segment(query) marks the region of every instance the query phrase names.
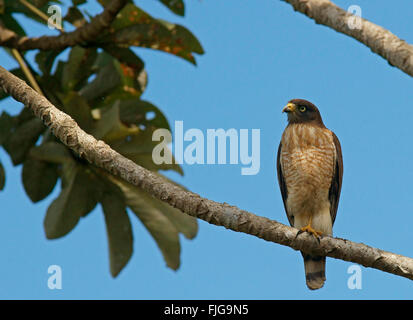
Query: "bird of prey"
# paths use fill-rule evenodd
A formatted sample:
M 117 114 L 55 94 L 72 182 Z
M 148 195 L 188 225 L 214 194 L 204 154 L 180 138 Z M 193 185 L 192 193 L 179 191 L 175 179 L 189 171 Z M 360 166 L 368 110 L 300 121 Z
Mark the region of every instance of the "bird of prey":
M 341 189 L 343 172 L 343 161 L 340 143 L 336 135 L 324 125 L 318 108 L 309 101 L 301 99 L 294 99 L 289 101 L 283 110 L 288 116 L 288 124 L 283 133 L 277 155 L 277 175 L 285 210 L 290 224 L 301 231 L 311 233 L 318 239 L 323 235 L 332 236 L 332 227 L 336 217 Z M 301 252 L 304 259 L 306 282 L 309 289 L 314 290 L 323 287 L 325 280 L 325 256 L 315 256 Z

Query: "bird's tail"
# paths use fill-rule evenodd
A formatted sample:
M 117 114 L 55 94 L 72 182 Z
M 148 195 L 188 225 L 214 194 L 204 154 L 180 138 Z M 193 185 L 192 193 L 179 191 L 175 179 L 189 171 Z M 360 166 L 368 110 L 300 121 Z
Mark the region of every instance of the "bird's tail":
M 306 283 L 307 287 L 312 290 L 320 289 L 323 286 L 326 279 L 325 274 L 325 270 L 326 256 L 313 256 L 303 253 L 302 253 L 304 260 Z

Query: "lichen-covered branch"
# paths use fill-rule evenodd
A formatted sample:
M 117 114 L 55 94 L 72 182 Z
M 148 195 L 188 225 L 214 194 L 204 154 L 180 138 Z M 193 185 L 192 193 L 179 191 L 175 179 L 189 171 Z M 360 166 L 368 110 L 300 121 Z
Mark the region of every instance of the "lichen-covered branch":
M 92 19 L 90 23 L 78 28 L 72 32 L 64 33 L 57 36 L 46 36 L 31 38 L 26 36 L 22 37 L 18 35 L 14 32 L 0 25 L 0 46 L 3 46 L 17 49 L 21 51 L 36 49 L 45 50 L 62 50 L 68 47 L 85 44 L 95 40 L 98 35 L 105 29 L 108 28 L 119 12 L 126 4 L 128 0 L 113 0 L 108 4 L 103 12 Z
M 413 259 L 358 243 L 343 239 L 328 237 L 324 237 L 319 242 L 310 235 L 303 233 L 297 236 L 298 230 L 267 218 L 258 216 L 225 203 L 219 203 L 201 197 L 194 193 L 186 191 L 138 165 L 113 150 L 104 141 L 98 141 L 92 136 L 83 131 L 72 118 L 55 107 L 44 97 L 40 95 L 23 81 L 0 66 L 0 87 L 35 113 L 52 131 L 64 144 L 91 163 L 102 168 L 134 185 L 143 189 L 153 196 L 179 209 L 183 212 L 218 226 L 252 235 L 268 241 L 278 243 L 299 250 L 316 255 L 325 255 L 335 258 L 353 262 L 411 279 L 413 280 Z
M 390 65 L 397 67 L 408 75 L 413 76 L 413 46 L 400 39 L 389 31 L 363 18 L 354 21 L 354 16 L 346 11 L 337 6 L 329 0 L 282 0 L 292 5 L 295 10 L 304 14 L 315 21 L 316 23 L 325 25 L 339 32 L 354 38 L 367 46 L 374 52 L 378 54 L 388 61 Z

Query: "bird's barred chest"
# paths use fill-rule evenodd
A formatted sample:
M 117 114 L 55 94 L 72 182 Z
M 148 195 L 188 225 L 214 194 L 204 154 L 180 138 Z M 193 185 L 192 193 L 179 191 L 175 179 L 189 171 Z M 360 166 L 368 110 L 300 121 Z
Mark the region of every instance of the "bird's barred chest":
M 314 194 L 314 190 L 327 196 L 331 183 L 334 171 L 335 157 L 336 152 L 331 131 L 325 128 L 302 124 L 294 124 L 288 126 L 283 134 L 282 141 L 282 147 L 280 156 L 280 160 L 285 181 L 289 195 L 293 195 L 300 198 L 305 202 L 305 198 L 323 196 Z

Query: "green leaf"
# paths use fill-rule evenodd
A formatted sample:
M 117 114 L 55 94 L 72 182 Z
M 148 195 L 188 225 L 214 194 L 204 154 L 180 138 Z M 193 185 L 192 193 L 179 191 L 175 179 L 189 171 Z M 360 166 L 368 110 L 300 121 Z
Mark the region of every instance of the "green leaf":
M 144 68 L 144 63 L 131 49 L 127 48 L 119 47 L 112 45 L 108 45 L 103 47 L 104 50 L 119 61 L 120 62 L 126 64 L 139 72 Z
M 62 87 L 64 70 L 67 63 L 68 62 L 66 62 L 59 60 L 57 62 L 57 66 L 55 71 L 54 76 L 59 83 L 59 86 Z
M 61 86 L 60 79 L 59 79 L 54 75 L 43 74 L 42 76 L 37 77 L 38 82 L 42 89 L 46 98 L 54 105 L 60 109 L 62 106 L 62 102 L 61 98 L 64 97 L 63 91 Z
M 148 201 L 149 196 L 145 196 L 138 188 L 119 179 L 116 178 L 116 184 L 122 189 L 127 204 L 148 230 L 156 242 L 166 262 L 167 266 L 174 270 L 178 269 L 180 264 L 180 247 L 178 231 L 172 222 L 157 208 L 152 206 Z
M 155 164 L 153 160 L 152 154 L 154 147 L 160 142 L 156 141 L 152 141 L 152 135 L 155 128 L 147 128 L 144 130 L 140 130 L 134 134 L 127 137 L 128 138 L 110 141 L 109 144 L 112 148 L 126 157 L 149 170 L 155 171 L 162 170 L 173 170 L 183 175 L 182 168 L 177 164 L 175 162 L 172 156 L 172 164 L 165 163 L 159 164 Z M 168 148 L 168 152 L 172 153 Z
M 142 190 L 139 189 L 142 193 L 148 197 L 148 202 L 165 214 L 169 220 L 173 223 L 177 230 L 182 233 L 185 237 L 189 239 L 193 239 L 197 234 L 198 230 L 198 226 L 197 219 L 184 213 L 177 209 L 164 202 L 157 199 L 151 196 Z M 161 176 L 162 178 L 179 187 L 185 190 L 187 190 L 185 187 L 168 178 L 161 174 L 155 172 L 154 174 Z
M 120 116 L 120 120 L 124 123 L 129 125 L 134 124 L 138 126 L 143 124 L 145 127 L 164 128 L 170 130 L 169 124 L 166 118 L 162 112 L 155 106 L 149 102 L 142 100 L 137 100 L 133 97 L 128 97 L 124 96 L 120 101 L 119 108 Z M 112 97 L 108 97 L 109 102 Z
M 133 251 L 133 240 L 132 229 L 128 214 L 127 214 L 124 200 L 121 192 L 112 190 L 115 188 L 118 189 L 114 184 L 109 190 L 106 186 L 106 191 L 101 199 L 101 202 L 105 219 L 107 233 L 109 246 L 110 270 L 112 276 L 116 277 L 119 273 L 126 265 L 130 259 Z
M 20 68 L 16 68 L 9 71 L 10 72 L 21 79 L 25 79 L 25 76 L 23 72 Z M 5 92 L 1 89 L 0 90 L 0 100 L 10 96 L 9 94 Z M 11 49 L 5 48 L 3 48 L 4 50 L 14 58 L 11 53 Z
M 86 3 L 87 0 L 72 0 L 73 5 L 76 6 Z
M 23 162 L 29 149 L 35 144 L 38 139 L 40 134 L 45 130 L 45 127 L 41 120 L 37 118 L 33 118 L 19 125 L 14 132 L 10 134 L 9 138 L 5 141 L 3 145 L 5 149 L 9 154 L 11 158 L 14 165 L 19 164 Z
M 127 4 L 121 11 L 111 26 L 110 30 L 96 41 L 105 44 L 116 44 L 120 46 L 135 46 L 156 49 L 176 55 L 189 61 L 195 64 L 195 59 L 192 53 L 204 54 L 202 46 L 193 34 L 188 30 L 182 26 L 173 24 L 159 19 L 155 19 L 139 8 L 132 4 Z
M 63 111 L 72 117 L 82 129 L 88 132 L 93 128 L 94 122 L 93 117 L 92 119 L 91 109 L 87 101 L 75 91 L 73 91 L 68 93 L 63 101 L 62 111 Z
M 64 64 L 62 78 L 62 86 L 66 91 L 75 90 L 82 86 L 86 82 L 88 78 L 93 72 L 92 68 L 93 63 L 96 59 L 97 55 L 96 48 L 85 48 L 78 46 L 76 46 L 71 49 L 67 63 Z
M 4 91 L 4 90 L 0 88 L 0 100 L 2 100 L 8 97 L 10 95 Z
M 131 50 L 124 48 L 119 48 L 112 46 L 104 46 L 106 52 L 100 53 L 93 67 L 94 70 L 98 70 L 95 78 L 81 89 L 79 93 L 86 99 L 96 108 L 101 107 L 102 103 L 106 104 L 108 95 L 115 94 L 126 94 L 133 95 L 135 99 L 141 95 L 147 84 L 147 75 L 143 68 L 144 64 Z M 121 58 L 121 62 L 114 58 L 115 57 Z
M 5 175 L 5 171 L 3 166 L 1 162 L 0 163 L 0 190 L 3 190 L 5 185 L 5 179 L 6 179 Z
M 7 29 L 11 30 L 20 36 L 24 36 L 27 34 L 26 33 L 16 19 L 15 20 L 11 14 L 3 14 L 2 16 L 1 14 L 0 20 L 4 25 Z
M 160 142 L 152 140 L 153 131 L 158 128 L 163 128 L 170 129 L 166 119 L 160 110 L 148 102 L 131 98 L 133 96 L 126 94 L 112 94 L 106 98 L 107 104 L 113 104 L 113 107 L 101 112 L 100 119 L 96 122 L 94 131 L 91 132 L 97 139 L 101 139 L 107 142 L 114 149 L 138 164 L 150 170 L 167 170 L 171 169 L 183 175 L 181 167 L 175 163 L 158 165 L 153 162 L 152 155 L 153 148 Z
M 35 59 L 36 63 L 37 63 L 40 70 L 43 74 L 44 75 L 49 75 L 54 62 L 56 58 L 61 52 L 62 51 L 56 51 L 50 50 L 48 51 L 40 51 L 36 54 Z
M 7 112 L 3 111 L 0 117 L 0 145 L 2 145 L 9 137 L 14 127 L 14 119 Z
M 74 6 L 69 8 L 67 13 L 64 19 L 76 27 L 80 27 L 87 23 L 87 21 L 82 13 L 77 7 Z
M 22 176 L 22 180 L 24 188 L 26 193 L 33 202 L 37 202 L 47 197 L 53 190 L 58 180 L 57 165 L 49 163 L 39 160 L 28 157 L 25 161 L 23 165 Z
M 119 74 L 113 62 L 113 58 L 108 55 L 106 55 L 109 59 L 104 66 L 99 65 L 98 73 L 94 79 L 83 87 L 79 92 L 80 95 L 84 97 L 87 101 L 91 101 L 98 98 L 106 95 L 110 91 L 117 87 L 121 83 L 121 79 Z M 99 59 L 100 57 L 103 55 L 99 55 Z
M 46 4 L 51 5 L 48 3 L 52 2 L 57 3 L 61 3 L 60 1 L 52 0 L 53 1 L 49 0 L 32 0 L 28 2 L 32 2 L 35 6 L 39 7 L 42 7 L 46 5 Z
M 120 63 L 113 62 L 119 74 L 121 79 L 121 92 L 124 93 L 132 94 L 136 97 L 141 95 L 146 88 L 147 84 L 147 73 L 144 69 L 144 63 L 133 51 L 128 48 L 123 48 L 121 47 L 108 45 L 102 48 Z
M 95 118 L 98 118 L 91 133 L 94 137 L 105 141 L 114 149 L 138 164 L 150 170 L 173 170 L 183 175 L 182 168 L 173 162 L 170 164 L 155 164 L 152 158 L 153 147 L 160 142 L 152 141 L 153 131 L 158 127 L 170 129 L 166 119 L 160 111 L 154 106 L 147 102 L 138 100 L 130 99 L 131 95 L 123 94 L 114 94 L 109 96 L 105 100 L 108 105 L 114 105 L 103 110 L 94 110 Z M 147 119 L 146 114 L 153 113 L 154 118 Z M 126 100 L 119 99 L 121 96 L 129 98 Z
M 93 136 L 98 139 L 101 139 L 107 142 L 118 139 L 122 139 L 135 133 L 139 131 L 139 127 L 127 127 L 120 121 L 119 116 L 119 103 L 116 103 L 115 105 L 107 110 L 101 114 L 100 120 L 95 124 L 95 128 L 92 132 Z
M 146 199 L 148 205 L 151 205 L 152 207 L 157 209 L 165 215 L 178 231 L 184 235 L 187 239 L 193 239 L 197 235 L 198 227 L 196 219 L 184 213 L 179 210 L 174 208 L 169 205 L 146 194 L 142 191 L 140 195 L 142 198 Z
M 61 237 L 70 232 L 77 224 L 80 218 L 92 210 L 96 205 L 96 200 L 93 193 L 94 183 L 89 177 L 89 173 L 85 170 L 84 166 L 75 163 L 65 164 L 63 169 L 62 186 L 61 194 L 52 202 L 47 211 L 44 221 L 44 227 L 47 239 L 53 239 Z
M 15 120 L 16 126 L 19 126 L 25 122 L 36 118 L 32 110 L 28 108 L 24 107 L 23 107 L 18 115 L 13 117 Z
M 184 16 L 185 12 L 185 8 L 183 0 L 160 0 L 160 2 L 164 4 L 166 6 L 173 12 L 178 15 L 183 16 Z
M 47 21 L 46 21 L 24 5 L 20 1 L 14 0 L 4 0 L 5 6 L 5 15 L 10 15 L 13 13 L 22 13 L 28 17 L 42 24 L 47 25 Z M 49 16 L 48 9 L 52 3 L 61 3 L 61 1 L 56 0 L 52 1 L 46 0 L 35 0 L 30 2 L 34 5 L 41 11 L 45 14 Z
M 56 142 L 52 141 L 49 141 L 33 148 L 30 151 L 30 155 L 31 157 L 41 161 L 45 161 L 57 164 L 62 164 L 66 162 L 72 161 L 75 159 L 71 155 L 70 150 L 61 143 Z

